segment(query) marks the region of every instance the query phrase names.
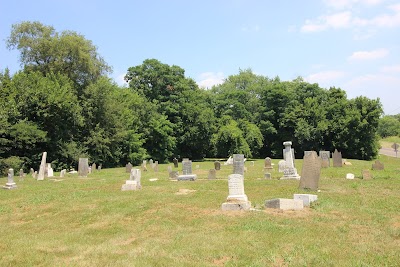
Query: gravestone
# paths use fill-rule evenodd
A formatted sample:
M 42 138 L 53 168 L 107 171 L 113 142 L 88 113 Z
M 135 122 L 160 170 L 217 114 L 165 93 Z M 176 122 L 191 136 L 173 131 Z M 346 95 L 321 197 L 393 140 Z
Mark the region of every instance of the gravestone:
M 92 170 L 91 166 L 88 166 L 88 174 L 91 174 L 92 172 Z
M 244 176 L 244 154 L 233 154 L 233 174 L 240 174 Z
M 178 168 L 178 159 L 174 158 L 173 161 L 174 167 L 177 168 Z
M 284 170 L 286 165 L 286 161 L 282 160 L 281 159 L 278 163 L 278 172 L 283 173 Z
M 178 176 L 177 179 L 179 181 L 193 181 L 197 179 L 197 175 L 196 174 L 192 174 L 192 161 L 186 158 L 185 157 L 182 161 L 182 170 L 183 174 Z
M 315 151 L 311 151 L 311 153 L 306 154 L 304 157 L 303 162 L 303 166 L 300 180 L 299 187 L 301 189 L 305 189 L 318 190 L 319 181 L 320 177 L 321 169 L 321 159 L 320 159 Z
M 322 168 L 326 168 L 330 167 L 330 151 L 319 151 L 319 156 L 321 159 L 321 166 Z
M 372 169 L 375 170 L 384 170 L 384 164 L 382 163 L 378 160 L 377 159 L 373 165 L 372 164 Z
M 271 179 L 271 173 L 265 173 L 264 176 L 265 179 Z
M 312 151 L 304 151 L 304 154 L 303 159 L 304 157 L 304 156 L 308 155 L 312 153 Z
M 154 172 L 159 172 L 159 166 L 158 161 L 155 161 L 154 166 L 153 170 L 154 168 Z
M 370 171 L 366 169 L 364 170 L 362 170 L 362 176 L 363 180 L 370 180 L 372 179 L 372 175 Z
M 282 180 L 290 179 L 294 179 L 298 180 L 301 178 L 300 177 L 297 172 L 297 170 L 294 165 L 294 160 L 293 151 L 294 151 L 291 147 L 292 143 L 291 141 L 287 141 L 282 144 L 285 146 L 284 152 L 285 166 L 283 170 L 283 177 L 279 178 Z
M 225 161 L 224 165 L 232 165 L 233 163 L 233 159 L 231 155 L 226 162 Z
M 37 179 L 38 175 L 37 171 L 34 171 L 33 175 L 32 175 L 34 179 Z
M 101 163 L 97 168 L 98 171 L 101 171 L 102 167 Z
M 169 173 L 169 178 L 172 179 L 177 179 L 178 175 L 179 177 L 179 172 L 177 171 L 172 171 L 170 172 Z
M 209 179 L 216 179 L 216 169 L 209 169 L 208 178 Z
M 125 184 L 121 186 L 121 191 L 133 191 L 139 189 L 141 189 L 141 174 L 140 169 L 131 169 L 130 176 L 129 180 L 126 180 Z
M 267 200 L 265 203 L 265 208 L 269 208 L 283 210 L 301 210 L 304 208 L 304 204 L 302 200 L 296 199 L 290 199 L 279 198 L 275 199 Z
M 150 159 L 149 162 L 150 167 L 153 168 L 153 159 Z
M 93 174 L 95 172 L 97 168 L 96 163 L 93 163 L 91 167 L 92 169 Z
M 32 168 L 30 168 L 30 174 L 33 175 L 34 171 L 34 169 Z
M 15 182 L 14 181 L 14 171 L 11 167 L 8 171 L 8 175 L 7 182 L 5 186 L 2 187 L 5 189 L 13 189 L 17 188 L 17 186 Z
M 61 170 L 60 174 L 60 178 L 66 177 L 65 176 L 66 172 L 66 169 L 62 169 L 64 170 Z
M 318 198 L 317 195 L 309 194 L 294 194 L 293 197 L 294 200 L 299 200 L 303 201 L 303 205 L 309 207 L 311 203 L 316 202 Z
M 47 177 L 54 177 L 54 172 L 51 166 L 51 163 L 47 163 Z
M 88 173 L 88 158 L 79 158 L 78 169 L 78 175 L 82 177 L 87 177 Z
M 343 166 L 342 155 L 340 151 L 339 153 L 337 149 L 336 148 L 334 152 L 332 155 L 333 163 L 333 167 L 341 167 Z
M 216 170 L 220 170 L 221 168 L 221 163 L 219 161 L 215 161 L 214 164 L 214 169 Z
M 131 173 L 132 168 L 132 164 L 129 162 L 130 163 L 126 164 L 125 168 L 125 172 L 127 173 Z
M 221 208 L 226 211 L 227 210 L 249 210 L 251 206 L 251 204 L 248 200 L 248 198 L 244 191 L 244 176 L 240 174 L 235 173 L 228 176 L 228 182 L 229 194 L 226 202 L 222 204 Z
M 355 178 L 355 175 L 351 173 L 347 173 L 346 175 L 346 179 L 351 179 L 351 180 Z
M 267 157 L 265 159 L 264 165 L 264 169 L 273 169 L 272 164 L 271 158 Z
M 143 160 L 142 165 L 141 163 L 142 171 L 147 171 L 147 160 Z
M 38 175 L 37 176 L 37 180 L 42 181 L 40 180 L 44 180 L 46 169 L 46 162 L 47 152 L 43 152 L 42 158 L 40 166 Z

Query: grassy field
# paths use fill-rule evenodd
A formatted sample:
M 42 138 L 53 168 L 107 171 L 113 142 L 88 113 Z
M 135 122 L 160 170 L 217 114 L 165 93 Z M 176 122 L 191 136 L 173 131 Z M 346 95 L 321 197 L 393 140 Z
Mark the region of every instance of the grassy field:
M 217 180 L 207 180 L 208 169 L 214 167 L 212 162 L 193 162 L 193 168 L 198 175 L 198 181 L 177 182 L 168 180 L 167 165 L 160 165 L 160 172 L 149 171 L 142 174 L 142 190 L 121 192 L 121 186 L 129 176 L 124 168 L 104 169 L 85 178 L 70 175 L 64 179 L 37 181 L 28 175 L 22 182 L 16 177 L 18 190 L 0 190 L 0 266 L 400 266 L 400 160 L 383 156 L 379 159 L 385 164 L 385 171 L 371 171 L 375 179 L 368 181 L 361 180 L 361 169 L 371 169 L 372 162 L 349 160 L 353 165 L 340 168 L 322 169 L 318 204 L 300 211 L 263 210 L 265 200 L 275 198 L 292 198 L 293 193 L 305 193 L 297 189 L 299 181 L 277 180 L 281 176 L 276 169 L 272 172 L 273 180 L 263 180 L 263 160 L 255 160 L 255 166 L 246 161 L 245 191 L 253 206 L 261 211 L 233 212 L 221 212 L 220 207 L 228 195 L 227 177 L 231 172 L 232 166 L 223 166 L 217 173 Z M 349 172 L 356 174 L 356 180 L 346 180 L 345 175 Z M 297 167 L 301 174 L 302 160 L 296 160 Z M 0 184 L 6 184 L 6 178 L 0 178 Z M 272 160 L 277 167 L 278 160 Z M 158 181 L 148 181 L 156 177 Z
M 393 144 L 394 143 L 400 144 L 400 137 L 396 136 L 391 136 L 393 137 L 388 137 L 380 140 L 380 144 L 382 148 L 391 148 L 391 147 Z

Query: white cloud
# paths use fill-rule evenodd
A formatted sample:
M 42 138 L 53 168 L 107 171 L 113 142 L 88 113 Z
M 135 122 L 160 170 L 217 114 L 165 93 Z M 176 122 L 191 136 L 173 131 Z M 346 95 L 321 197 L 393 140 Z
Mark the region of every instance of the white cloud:
M 366 51 L 357 51 L 352 54 L 352 55 L 347 59 L 351 61 L 364 60 L 373 60 L 382 58 L 386 57 L 389 53 L 389 50 L 385 49 L 376 49 L 378 50 Z
M 118 74 L 118 75 L 114 77 L 114 81 L 119 85 L 121 86 L 126 85 L 127 85 L 126 80 L 125 82 L 124 78 L 126 74 L 127 73 L 122 73 Z
M 301 31 L 304 32 L 314 32 L 326 30 L 326 29 L 331 28 L 336 29 L 341 28 L 345 28 L 350 26 L 352 21 L 352 15 L 350 11 L 344 11 L 346 12 L 341 12 L 330 15 L 321 16 L 319 17 L 315 20 L 306 20 L 305 25 L 302 26 Z
M 337 80 L 345 76 L 346 74 L 345 72 L 341 71 L 323 71 L 308 75 L 305 79 L 307 82 L 320 84 L 325 87 L 329 86 L 333 86 L 337 84 Z
M 400 65 L 393 65 L 391 66 L 385 66 L 381 68 L 381 71 L 385 73 L 400 73 Z
M 383 0 L 325 0 L 324 3 L 329 7 L 335 8 L 338 9 L 352 8 L 355 5 L 372 6 L 374 6 L 380 4 L 384 2 Z
M 222 84 L 224 81 L 224 74 L 221 72 L 216 73 L 212 72 L 207 72 L 200 74 L 197 82 L 197 84 L 202 88 L 210 88 L 215 85 Z

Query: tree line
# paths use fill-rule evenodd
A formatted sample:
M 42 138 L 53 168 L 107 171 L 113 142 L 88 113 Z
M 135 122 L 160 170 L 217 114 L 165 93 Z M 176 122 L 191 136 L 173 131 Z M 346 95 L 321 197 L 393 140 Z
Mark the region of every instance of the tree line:
M 271 78 L 253 73 L 251 69 L 239 70 L 238 74 L 229 76 L 223 83 L 208 90 L 200 88 L 193 79 L 185 76 L 185 70 L 178 66 L 165 64 L 156 59 L 145 59 L 141 65 L 129 67 L 125 78 L 129 86 L 119 86 L 107 76 L 112 69 L 98 53 L 96 47 L 82 35 L 72 31 L 57 32 L 53 27 L 37 22 L 23 22 L 12 26 L 11 33 L 6 41 L 9 49 L 17 49 L 20 54 L 21 70 L 13 74 L 7 69 L 0 71 L 0 165 L 2 169 L 10 167 L 27 169 L 38 166 L 42 151 L 48 151 L 48 161 L 53 163 L 56 169 L 76 167 L 78 157 L 88 157 L 90 162 L 95 162 L 106 167 L 121 166 L 129 162 L 138 164 L 144 159 L 152 158 L 161 162 L 183 157 L 198 159 L 209 157 L 225 158 L 234 153 L 243 153 L 247 157 L 282 157 L 283 141 L 292 140 L 297 157 L 302 157 L 304 150 L 340 150 L 345 158 L 370 159 L 376 157 L 378 150 L 378 138 L 377 131 L 379 119 L 383 112 L 379 99 L 369 99 L 362 96 L 349 100 L 344 90 L 334 87 L 325 89 L 298 78 L 292 81 L 281 81 L 279 77 Z

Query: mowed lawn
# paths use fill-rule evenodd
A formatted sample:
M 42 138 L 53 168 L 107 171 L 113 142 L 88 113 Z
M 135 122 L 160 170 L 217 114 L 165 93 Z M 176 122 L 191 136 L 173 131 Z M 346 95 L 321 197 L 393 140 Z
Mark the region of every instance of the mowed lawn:
M 322 169 L 318 202 L 310 208 L 299 211 L 287 211 L 267 210 L 263 208 L 265 200 L 275 198 L 292 198 L 294 193 L 308 193 L 298 189 L 298 181 L 278 180 L 281 175 L 277 170 L 278 159 L 273 159 L 276 168 L 272 171 L 272 180 L 263 180 L 263 159 L 255 160 L 254 167 L 250 160 L 246 162 L 245 191 L 253 206 L 259 211 L 235 212 L 222 212 L 220 208 L 228 195 L 227 177 L 232 171 L 232 166 L 223 166 L 217 173 L 217 180 L 207 180 L 208 170 L 213 167 L 213 161 L 193 162 L 193 171 L 199 176 L 197 181 L 170 181 L 167 172 L 168 164 L 160 165 L 158 174 L 151 170 L 142 173 L 142 190 L 121 192 L 121 186 L 129 177 L 124 168 L 104 169 L 85 178 L 69 175 L 63 179 L 56 177 L 37 182 L 29 175 L 22 181 L 16 176 L 17 190 L 0 190 L 0 266 L 400 266 L 400 159 L 381 156 L 380 160 L 385 164 L 385 171 L 371 171 L 375 179 L 367 181 L 361 179 L 361 169 L 371 169 L 372 161 L 347 160 L 354 165 L 335 168 Z M 346 173 L 355 173 L 356 180 L 345 180 Z M 302 159 L 297 159 L 296 166 L 301 175 Z M 0 182 L 3 186 L 8 179 L 0 178 Z M 148 181 L 156 177 L 158 181 Z

